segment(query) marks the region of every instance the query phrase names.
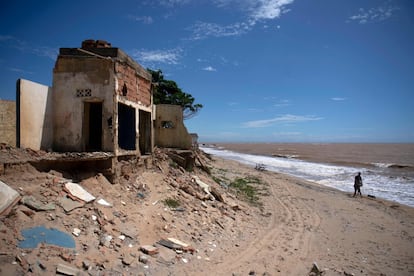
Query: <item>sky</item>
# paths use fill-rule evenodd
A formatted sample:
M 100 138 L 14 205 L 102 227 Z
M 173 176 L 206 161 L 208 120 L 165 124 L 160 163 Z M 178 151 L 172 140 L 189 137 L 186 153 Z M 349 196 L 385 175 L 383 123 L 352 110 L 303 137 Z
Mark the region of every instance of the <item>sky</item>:
M 414 142 L 414 1 L 408 0 L 178 0 L 61 1 L 7 0 L 0 3 L 0 99 L 15 100 L 16 80 L 21 78 L 48 85 L 52 84 L 52 74 L 59 48 L 78 48 L 85 39 L 102 39 L 121 49 L 146 68 L 162 70 L 166 79 L 174 80 L 183 91 L 192 95 L 203 107 L 197 115 L 185 121 L 188 132 L 198 133 L 200 142 L 310 142 L 314 143 L 337 142 Z

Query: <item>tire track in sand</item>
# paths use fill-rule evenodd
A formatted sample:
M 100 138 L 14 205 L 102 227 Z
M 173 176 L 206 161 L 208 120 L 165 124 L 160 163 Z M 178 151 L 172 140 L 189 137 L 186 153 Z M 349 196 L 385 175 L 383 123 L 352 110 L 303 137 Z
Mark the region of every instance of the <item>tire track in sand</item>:
M 268 211 L 272 213 L 269 219 L 267 226 L 259 230 L 256 237 L 241 249 L 226 257 L 223 262 L 218 264 L 218 271 L 222 271 L 224 275 L 228 275 L 234 272 L 246 272 L 257 269 L 264 269 L 268 272 L 277 272 L 288 273 L 300 268 L 298 267 L 290 267 L 288 259 L 293 257 L 297 262 L 306 260 L 308 256 L 311 235 L 311 231 L 315 230 L 319 226 L 320 218 L 314 213 L 305 200 L 296 198 L 289 188 L 289 184 L 279 178 L 273 173 L 264 172 L 260 175 L 266 183 L 269 183 L 269 188 L 270 196 L 267 200 L 270 204 Z

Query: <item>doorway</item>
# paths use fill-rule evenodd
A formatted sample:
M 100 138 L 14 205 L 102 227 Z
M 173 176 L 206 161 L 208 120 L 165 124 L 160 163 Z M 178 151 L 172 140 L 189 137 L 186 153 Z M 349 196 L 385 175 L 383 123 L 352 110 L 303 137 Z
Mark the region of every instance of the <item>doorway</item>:
M 151 135 L 151 113 L 143 110 L 139 110 L 139 146 L 141 155 L 151 154 L 152 150 Z
M 136 112 L 135 108 L 126 105 L 118 102 L 118 145 L 121 149 L 128 150 L 136 150 Z
M 85 151 L 102 151 L 102 102 L 85 102 L 84 105 L 84 126 L 83 124 L 84 133 Z

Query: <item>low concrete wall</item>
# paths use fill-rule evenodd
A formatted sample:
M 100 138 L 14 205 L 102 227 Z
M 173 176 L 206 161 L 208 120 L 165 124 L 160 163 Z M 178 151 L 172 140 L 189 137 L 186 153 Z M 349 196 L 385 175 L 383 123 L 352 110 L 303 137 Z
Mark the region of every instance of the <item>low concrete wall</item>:
M 168 105 L 162 104 L 155 106 L 156 117 L 154 130 L 155 132 L 155 145 L 161 147 L 175 148 L 184 149 L 191 149 L 192 143 L 192 138 L 188 132 L 183 122 L 183 114 L 181 106 L 173 105 Z
M 23 148 L 30 148 L 34 150 L 46 150 L 52 148 L 53 138 L 52 111 L 52 89 L 47 86 L 27 80 L 19 79 L 17 85 L 17 91 L 16 95 L 18 112 L 17 113 L 17 146 Z
M 0 100 L 0 143 L 5 143 L 11 146 L 16 146 L 16 102 L 7 100 Z

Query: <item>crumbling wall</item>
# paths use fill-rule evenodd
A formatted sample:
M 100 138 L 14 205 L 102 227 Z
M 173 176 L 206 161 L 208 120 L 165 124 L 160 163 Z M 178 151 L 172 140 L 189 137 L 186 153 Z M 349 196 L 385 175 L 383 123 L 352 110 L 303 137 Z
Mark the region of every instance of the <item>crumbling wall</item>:
M 143 105 L 147 107 L 151 106 L 151 82 L 148 76 L 144 76 L 139 75 L 135 69 L 126 63 L 122 63 L 118 62 L 115 66 L 118 84 L 117 90 L 117 94 L 122 97 L 129 101 Z
M 108 151 L 114 151 L 113 136 L 113 121 L 115 81 L 114 72 L 114 64 L 112 59 L 106 59 L 98 57 L 88 57 L 68 56 L 60 55 L 57 60 L 54 69 L 53 80 L 54 128 L 54 149 L 57 151 L 86 151 L 85 131 L 86 132 L 84 123 L 87 110 L 84 104 L 91 103 L 102 103 L 102 108 L 101 121 L 102 133 L 101 137 L 102 141 L 102 148 L 99 150 Z
M 155 145 L 161 147 L 175 148 L 184 149 L 190 149 L 192 145 L 192 138 L 189 134 L 184 124 L 183 119 L 183 114 L 181 106 L 175 105 L 170 105 L 162 104 L 155 106 L 155 111 L 156 117 L 154 130 L 155 140 Z
M 52 89 L 47 86 L 27 80 L 19 79 L 17 83 L 17 91 L 16 96 L 18 112 L 17 113 L 17 132 L 16 143 L 18 147 L 26 148 L 30 148 L 34 150 L 46 150 L 52 147 L 53 138 L 52 115 Z
M 0 100 L 0 143 L 5 143 L 11 146 L 16 146 L 16 102 L 8 100 Z

